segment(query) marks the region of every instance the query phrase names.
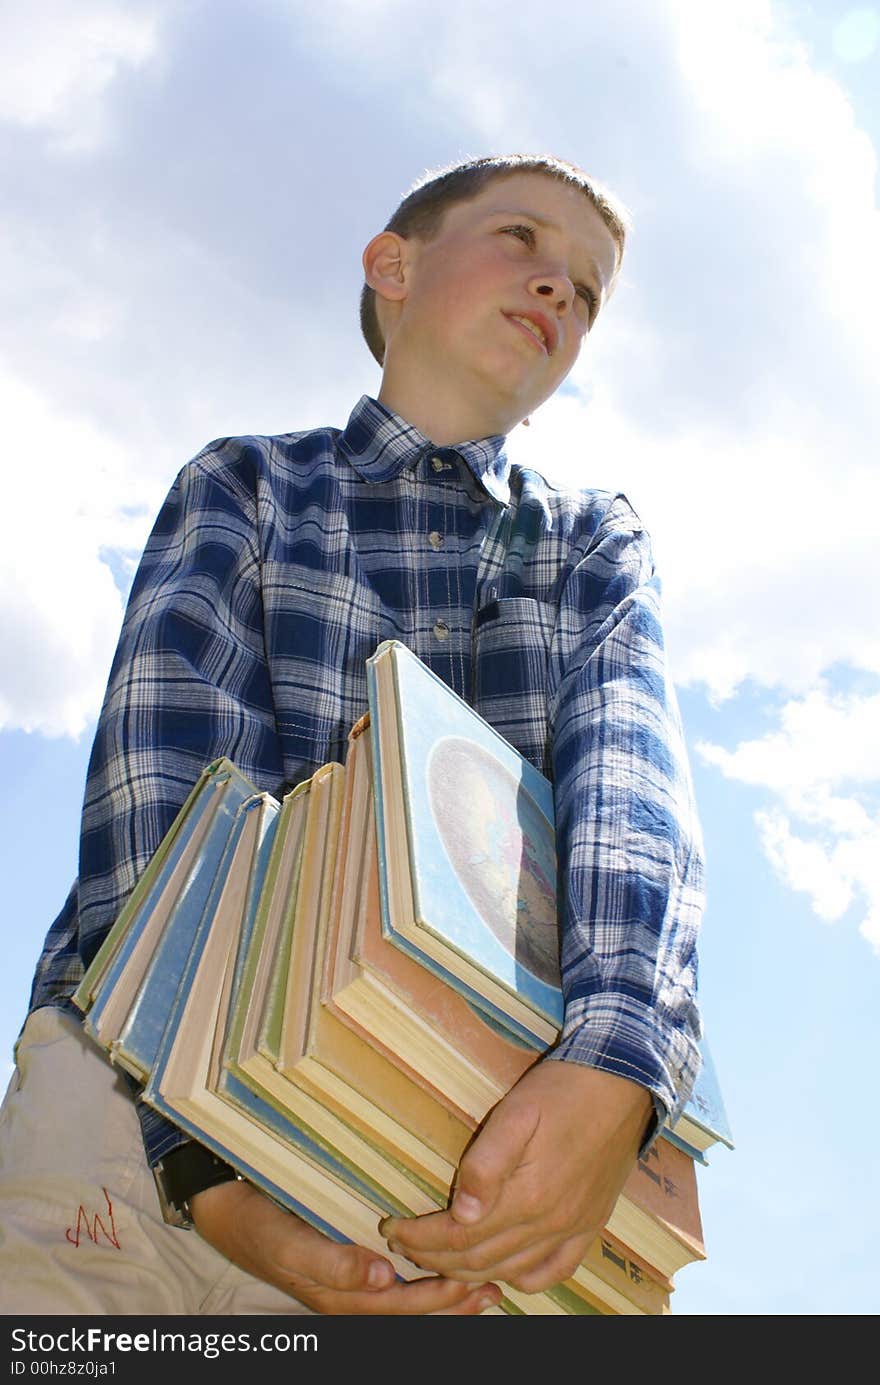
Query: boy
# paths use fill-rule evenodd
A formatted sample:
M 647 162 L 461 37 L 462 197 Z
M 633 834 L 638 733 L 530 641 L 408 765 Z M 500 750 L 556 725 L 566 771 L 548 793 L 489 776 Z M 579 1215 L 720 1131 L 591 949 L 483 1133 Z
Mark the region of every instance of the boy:
M 559 492 L 504 458 L 504 437 L 562 383 L 617 279 L 627 227 L 619 208 L 581 171 L 557 159 L 514 156 L 475 160 L 422 181 L 363 252 L 362 332 L 383 371 L 378 399 L 361 398 L 343 430 L 215 441 L 181 472 L 159 517 L 134 584 L 95 740 L 86 787 L 78 883 L 50 933 L 37 972 L 0 1142 L 0 1189 L 6 1230 L 0 1253 L 6 1312 L 167 1312 L 478 1313 L 499 1299 L 498 1280 L 535 1292 L 569 1276 L 606 1220 L 639 1152 L 689 1095 L 697 1069 L 696 936 L 701 908 L 701 853 L 675 699 L 665 667 L 649 541 L 624 497 L 589 491 Z M 344 752 L 344 735 L 366 705 L 364 661 L 382 638 L 400 638 L 556 782 L 565 1024 L 559 1044 L 500 1101 L 462 1161 L 450 1210 L 382 1224 L 389 1246 L 427 1271 L 417 1282 L 395 1283 L 391 1263 L 365 1248 L 331 1244 L 142 1107 L 145 1161 L 132 1105 L 113 1071 L 82 1037 L 66 1000 L 204 764 L 225 753 L 258 785 L 278 793 Z M 58 1156 L 37 1140 L 54 1116 L 72 1127 Z M 189 1237 L 164 1223 L 147 1166 L 155 1170 L 166 1216 L 195 1226 Z M 76 1235 L 80 1210 L 95 1236 Z M 79 1120 L 63 1115 L 71 1090 Z

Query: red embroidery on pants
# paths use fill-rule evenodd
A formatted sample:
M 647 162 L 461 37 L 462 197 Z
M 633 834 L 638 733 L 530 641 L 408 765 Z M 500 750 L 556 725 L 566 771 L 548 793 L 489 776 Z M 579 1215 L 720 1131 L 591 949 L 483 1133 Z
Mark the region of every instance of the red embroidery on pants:
M 95 1213 L 91 1221 L 82 1203 L 78 1208 L 75 1227 L 68 1227 L 65 1233 L 66 1239 L 77 1248 L 80 1243 L 82 1229 L 93 1243 L 98 1244 L 99 1229 L 107 1242 L 117 1249 L 121 1249 L 116 1232 L 112 1203 L 106 1188 L 102 1188 L 107 1207 L 106 1215 L 109 1217 L 110 1229 L 109 1233 L 100 1214 Z

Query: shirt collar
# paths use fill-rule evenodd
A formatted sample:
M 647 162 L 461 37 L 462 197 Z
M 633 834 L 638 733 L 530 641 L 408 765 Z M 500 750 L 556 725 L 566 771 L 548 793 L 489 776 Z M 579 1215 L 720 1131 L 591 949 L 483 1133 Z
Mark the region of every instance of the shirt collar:
M 510 498 L 509 476 L 510 464 L 504 452 L 505 437 L 501 435 L 459 443 L 452 447 L 438 447 L 400 416 L 369 396 L 363 395 L 356 405 L 337 444 L 362 479 L 374 483 L 392 480 L 405 469 L 411 469 L 426 456 L 460 457 L 487 494 L 502 505 L 508 505 Z

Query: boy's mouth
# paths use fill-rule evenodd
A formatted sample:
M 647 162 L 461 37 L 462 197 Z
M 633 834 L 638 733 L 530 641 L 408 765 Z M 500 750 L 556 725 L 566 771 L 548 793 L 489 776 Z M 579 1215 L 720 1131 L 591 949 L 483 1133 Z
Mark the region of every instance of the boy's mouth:
M 552 355 L 553 344 L 549 339 L 548 333 L 539 321 L 533 318 L 517 314 L 508 314 L 509 319 L 519 324 L 532 335 L 548 355 Z

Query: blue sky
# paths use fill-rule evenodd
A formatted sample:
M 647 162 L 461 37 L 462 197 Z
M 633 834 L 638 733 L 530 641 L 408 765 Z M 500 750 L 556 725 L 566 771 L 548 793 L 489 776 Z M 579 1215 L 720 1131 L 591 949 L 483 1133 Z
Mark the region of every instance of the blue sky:
M 434 166 L 485 152 L 551 151 L 586 167 L 624 199 L 635 222 L 621 283 L 564 390 L 509 439 L 513 456 L 585 484 L 623 489 L 651 531 L 664 584 L 668 631 L 706 839 L 709 889 L 701 958 L 703 1010 L 737 1148 L 714 1150 L 700 1181 L 708 1260 L 678 1275 L 676 1314 L 875 1314 L 880 1308 L 876 1274 L 880 937 L 880 654 L 877 436 L 880 431 L 880 275 L 877 153 L 880 142 L 880 6 L 773 0 L 546 0 L 542 6 L 413 0 L 258 0 L 245 6 L 225 0 L 38 0 L 0 13 L 0 390 L 4 435 L 0 560 L 2 876 L 7 883 L 0 1059 L 8 1068 L 39 947 L 76 871 L 77 821 L 87 756 L 130 576 L 158 506 L 180 466 L 212 437 L 343 423 L 358 395 L 379 390 L 379 372 L 356 330 L 361 250 L 415 179 Z

